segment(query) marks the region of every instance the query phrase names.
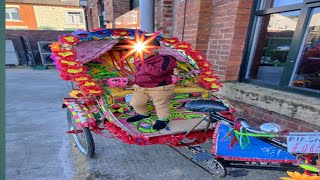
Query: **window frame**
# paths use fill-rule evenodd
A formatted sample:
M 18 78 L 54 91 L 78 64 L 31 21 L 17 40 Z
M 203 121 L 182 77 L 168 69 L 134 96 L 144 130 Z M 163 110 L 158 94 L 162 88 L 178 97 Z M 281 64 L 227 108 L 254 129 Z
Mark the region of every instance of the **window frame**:
M 5 9 L 5 13 L 9 13 L 10 19 L 5 18 L 7 19 L 4 20 L 9 21 L 21 21 L 21 16 L 20 15 L 19 8 L 17 7 L 6 7 Z M 8 9 L 15 9 L 17 14 L 18 14 L 19 19 L 13 19 L 12 16 L 12 11 L 10 12 L 6 10 L 10 10 Z
M 71 25 L 80 25 L 84 24 L 83 16 L 83 12 L 81 11 L 67 11 L 66 14 L 66 24 Z M 80 21 L 83 21 L 79 23 L 70 22 L 69 20 L 69 16 L 75 17 L 73 16 L 78 16 L 80 17 Z M 79 15 L 75 14 L 68 14 L 71 13 L 79 13 Z
M 239 74 L 239 81 L 242 82 L 264 87 L 290 92 L 316 97 L 320 97 L 320 93 L 315 90 L 304 88 L 304 89 L 291 86 L 289 85 L 296 63 L 300 60 L 299 56 L 301 53 L 301 46 L 305 45 L 303 44 L 306 32 L 308 29 L 309 21 L 311 18 L 310 16 L 312 12 L 313 8 L 320 7 L 320 0 L 304 0 L 303 3 L 272 8 L 266 9 L 261 10 L 262 2 L 265 0 L 259 0 L 253 2 L 246 39 L 242 63 L 240 68 L 241 70 Z M 260 27 L 259 23 L 264 15 L 266 15 L 291 11 L 295 11 L 296 10 L 300 10 L 300 14 L 298 20 L 297 26 L 292 38 L 291 47 L 285 64 L 283 73 L 282 73 L 279 85 L 274 85 L 261 82 L 249 78 L 248 75 L 250 74 L 252 61 L 252 57 L 255 51 L 258 38 L 259 37 Z

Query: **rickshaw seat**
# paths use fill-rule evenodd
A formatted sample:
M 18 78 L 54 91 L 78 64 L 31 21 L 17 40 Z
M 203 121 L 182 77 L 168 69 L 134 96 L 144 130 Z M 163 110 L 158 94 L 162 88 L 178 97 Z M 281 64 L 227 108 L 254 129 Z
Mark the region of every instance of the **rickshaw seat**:
M 185 104 L 185 108 L 188 110 L 196 112 L 217 112 L 228 111 L 229 109 L 229 108 L 225 106 L 222 102 L 211 100 L 194 100 Z

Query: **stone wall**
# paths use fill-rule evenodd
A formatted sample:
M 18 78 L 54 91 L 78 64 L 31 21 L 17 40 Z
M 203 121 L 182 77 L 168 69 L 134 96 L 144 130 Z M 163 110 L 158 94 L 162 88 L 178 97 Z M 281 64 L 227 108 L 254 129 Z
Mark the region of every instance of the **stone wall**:
M 67 30 L 86 29 L 85 22 L 84 12 L 82 8 L 63 7 L 53 6 L 34 6 L 35 18 L 36 16 L 38 30 Z M 82 14 L 82 23 L 80 24 L 68 24 L 67 21 L 67 12 L 81 12 Z
M 231 82 L 222 84 L 224 87 L 217 93 L 230 101 L 237 111 L 234 117 L 245 117 L 252 125 L 259 125 L 266 122 L 274 122 L 284 126 L 291 131 L 309 131 L 320 130 L 320 105 L 318 101 L 315 101 L 315 98 L 281 91 L 260 87 L 249 84 Z

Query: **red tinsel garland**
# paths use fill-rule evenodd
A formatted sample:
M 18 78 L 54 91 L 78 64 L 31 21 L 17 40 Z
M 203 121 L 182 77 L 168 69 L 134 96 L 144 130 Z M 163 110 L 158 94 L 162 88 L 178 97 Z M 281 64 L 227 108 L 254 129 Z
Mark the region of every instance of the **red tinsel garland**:
M 159 144 L 164 144 L 174 146 L 180 146 L 189 145 L 200 144 L 204 143 L 207 139 L 211 138 L 213 134 L 213 130 L 208 130 L 207 134 L 202 131 L 196 131 L 192 132 L 186 136 L 185 135 L 184 133 L 165 135 L 153 137 L 141 136 L 131 136 L 125 131 L 121 128 L 110 122 L 106 122 L 105 125 L 105 129 L 109 131 L 111 133 L 117 138 L 128 144 L 146 145 Z M 185 138 L 187 138 L 191 140 L 196 138 L 196 140 L 190 143 L 188 143 L 182 144 L 181 141 Z

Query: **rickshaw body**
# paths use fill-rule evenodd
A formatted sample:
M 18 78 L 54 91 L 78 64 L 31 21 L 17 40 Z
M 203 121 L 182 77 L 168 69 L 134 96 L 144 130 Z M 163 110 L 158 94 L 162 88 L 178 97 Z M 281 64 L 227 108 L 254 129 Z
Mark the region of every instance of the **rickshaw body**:
M 126 119 L 135 114 L 133 109 L 129 104 L 130 98 L 133 92 L 134 59 L 131 55 L 122 62 L 118 61 L 129 51 L 120 47 L 120 45 L 127 44 L 126 40 L 133 40 L 136 34 L 143 35 L 147 38 L 155 34 L 132 29 L 98 29 L 91 32 L 78 30 L 73 33 L 59 36 L 57 42 L 51 44 L 52 53 L 52 57 L 62 79 L 73 82 L 77 87 L 70 92 L 70 97 L 64 99 L 63 103 L 63 107 L 67 109 L 69 114 L 70 129 L 68 133 L 77 134 L 85 131 L 94 132 L 101 135 L 105 135 L 104 130 L 107 130 L 117 138 L 121 139 L 124 143 L 143 145 L 162 144 L 174 146 L 183 146 L 203 143 L 213 136 L 212 126 L 208 126 L 205 113 L 193 112 L 184 108 L 184 104 L 192 100 L 205 99 L 213 99 L 212 92 L 216 91 L 222 86 L 218 78 L 215 73 L 211 68 L 211 64 L 206 60 L 204 55 L 193 49 L 191 44 L 185 42 L 181 42 L 176 38 L 163 37 L 160 33 L 156 39 L 161 43 L 160 54 L 173 56 L 177 61 L 177 68 L 180 73 L 172 77 L 175 84 L 175 88 L 170 101 L 170 123 L 167 128 L 159 131 L 152 129 L 152 125 L 156 119 L 155 109 L 151 102 L 148 103 L 148 108 L 152 114 L 151 118 L 148 118 L 136 123 L 127 123 Z M 233 108 L 226 108 L 226 114 L 230 114 Z M 225 101 L 220 101 L 222 106 L 229 106 Z
M 130 100 L 134 90 L 132 87 L 135 68 L 133 55 L 119 61 L 129 50 L 123 49 L 121 45 L 127 44 L 127 40 L 134 40 L 137 34 L 148 38 L 156 34 L 132 29 L 97 29 L 90 32 L 79 30 L 72 33 L 59 36 L 57 42 L 51 44 L 52 58 L 62 79 L 72 82 L 76 86 L 70 93 L 70 97 L 64 98 L 62 107 L 67 109 L 67 115 L 69 127 L 68 133 L 72 135 L 76 144 L 81 152 L 90 158 L 94 155 L 95 145 L 91 132 L 108 137 L 112 136 L 128 144 L 147 145 L 159 144 L 171 146 L 185 146 L 196 152 L 201 159 L 208 160 L 208 166 L 216 176 L 223 177 L 227 174 L 225 167 L 249 167 L 248 163 L 254 163 L 252 167 L 269 169 L 270 165 L 286 163 L 289 168 L 297 166 L 295 157 L 282 148 L 277 147 L 264 140 L 253 138 L 246 151 L 238 147 L 232 149 L 229 145 L 233 143 L 231 138 L 226 140 L 226 136 L 234 126 L 235 120 L 232 115 L 235 110 L 227 101 L 219 98 L 214 94 L 222 86 L 211 65 L 203 54 L 193 48 L 190 43 L 178 41 L 178 38 L 165 37 L 158 33 L 156 38 L 161 44 L 159 54 L 166 56 L 173 56 L 177 61 L 177 69 L 179 73 L 172 76 L 175 87 L 170 100 L 170 122 L 168 127 L 159 131 L 151 128 L 157 117 L 152 101 L 148 101 L 148 108 L 152 116 L 135 123 L 127 123 L 126 119 L 135 115 L 134 109 L 130 106 Z M 204 143 L 212 139 L 212 149 L 210 153 L 205 153 L 195 145 Z M 270 155 L 264 155 L 264 149 L 271 149 L 277 153 Z M 227 122 L 229 123 L 220 125 L 219 121 Z M 186 108 L 185 104 L 189 104 L 189 108 Z M 105 130 L 109 132 L 107 136 Z

